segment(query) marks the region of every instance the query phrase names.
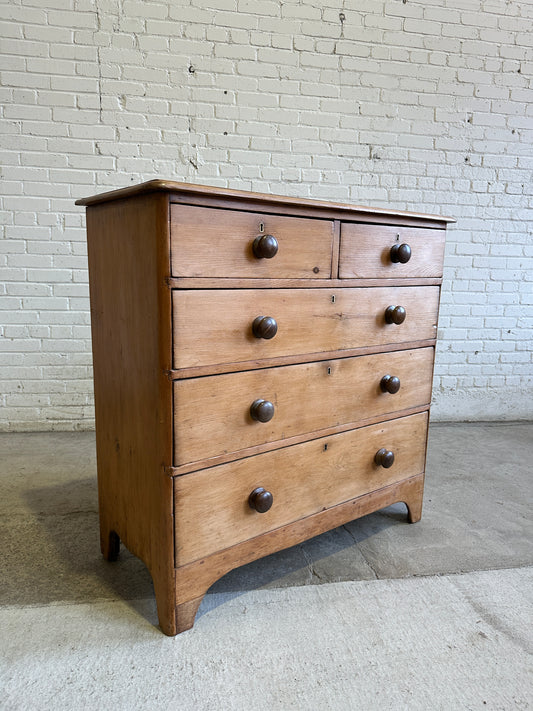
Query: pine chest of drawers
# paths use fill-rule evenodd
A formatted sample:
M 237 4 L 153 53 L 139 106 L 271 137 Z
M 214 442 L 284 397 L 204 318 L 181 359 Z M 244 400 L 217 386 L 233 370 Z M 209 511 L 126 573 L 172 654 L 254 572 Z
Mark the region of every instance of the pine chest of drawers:
M 212 583 L 233 568 L 292 545 L 395 502 L 405 502 L 411 523 L 421 516 L 427 430 L 445 235 L 446 218 L 218 189 L 158 180 L 78 201 L 87 208 L 101 542 L 104 557 L 111 560 L 118 556 L 120 541 L 144 561 L 152 574 L 161 629 L 170 636 L 191 627 L 200 601 Z

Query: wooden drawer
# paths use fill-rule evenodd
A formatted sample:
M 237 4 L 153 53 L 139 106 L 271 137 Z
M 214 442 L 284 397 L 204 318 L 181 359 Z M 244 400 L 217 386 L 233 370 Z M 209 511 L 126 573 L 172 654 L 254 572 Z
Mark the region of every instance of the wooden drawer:
M 172 275 L 178 277 L 267 278 L 290 278 L 325 279 L 331 276 L 333 221 L 290 217 L 261 213 L 181 205 L 171 205 L 171 255 Z M 258 258 L 253 254 L 253 242 L 260 234 L 273 235 L 278 242 L 278 251 L 273 258 Z
M 339 266 L 339 278 L 382 278 L 386 279 L 436 277 L 441 277 L 445 242 L 445 230 L 344 223 L 341 226 L 341 236 Z M 392 261 L 391 248 L 405 243 L 411 248 L 411 256 L 406 263 Z
M 434 339 L 436 335 L 439 287 L 417 287 L 302 289 L 178 290 L 173 291 L 174 369 L 246 362 L 291 355 L 299 355 Z M 258 316 L 269 316 L 276 320 L 278 329 L 276 335 L 268 340 L 254 337 L 251 326 Z M 400 325 L 386 323 L 385 314 L 387 307 L 400 305 L 406 309 L 406 320 Z
M 427 412 L 319 439 L 178 477 L 174 480 L 176 564 L 180 566 L 340 503 L 422 472 L 424 468 L 427 421 Z M 256 487 L 263 487 L 273 494 L 273 504 L 270 510 L 261 514 L 250 508 L 247 498 Z M 381 447 L 394 452 L 394 463 L 387 469 L 375 464 L 374 456 Z
M 182 380 L 174 382 L 174 466 L 238 451 L 250 447 L 360 421 L 364 419 L 429 404 L 431 397 L 431 384 L 434 352 L 432 347 L 387 353 Z M 265 423 L 252 418 L 250 410 L 252 403 L 258 399 L 268 400 L 274 407 L 274 416 Z M 388 374 L 400 378 L 400 390 L 392 394 L 380 388 L 381 379 Z

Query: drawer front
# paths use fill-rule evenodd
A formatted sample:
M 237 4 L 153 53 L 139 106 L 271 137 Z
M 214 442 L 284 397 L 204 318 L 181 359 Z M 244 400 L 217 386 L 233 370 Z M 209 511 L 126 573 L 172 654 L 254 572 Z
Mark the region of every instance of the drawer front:
M 283 356 L 309 354 L 430 339 L 436 338 L 439 287 L 387 287 L 331 289 L 175 290 L 173 296 L 174 368 L 180 368 L 246 362 Z M 270 339 L 254 337 L 251 324 L 260 316 L 273 317 L 277 324 L 277 333 Z M 406 311 L 405 321 L 399 325 L 386 322 L 386 311 L 389 306 L 403 306 Z
M 319 439 L 178 477 L 174 481 L 176 560 L 177 567 L 186 564 L 284 525 L 424 471 L 427 412 Z M 273 495 L 273 505 L 265 514 L 251 509 L 248 502 L 249 496 L 258 487 L 263 487 Z M 389 469 L 375 464 L 374 457 L 382 447 L 394 453 L 394 462 Z
M 333 231 L 333 222 L 327 220 L 298 218 L 251 212 L 177 205 L 171 205 L 171 253 L 172 275 L 178 277 L 263 278 L 309 278 L 321 279 L 330 278 L 331 270 Z M 271 257 L 254 256 L 254 240 L 261 235 L 273 235 L 278 245 L 276 254 Z M 256 249 L 260 255 L 261 248 L 260 244 Z
M 326 428 L 358 422 L 364 419 L 430 403 L 434 349 L 430 347 L 403 351 L 213 376 L 178 381 L 174 382 L 174 462 L 175 466 L 307 433 L 315 433 Z M 380 382 L 387 375 L 399 378 L 399 390 L 390 394 Z M 274 412 L 270 420 L 262 422 L 272 411 L 268 406 L 252 406 L 262 400 L 272 404 Z M 396 382 L 388 386 L 394 391 Z
M 341 228 L 341 236 L 339 266 L 339 278 L 408 278 L 441 277 L 443 272 L 443 263 L 445 240 L 445 230 L 342 223 Z M 401 245 L 409 245 L 411 255 L 406 263 L 392 261 L 399 256 L 405 260 L 407 254 L 406 248 L 399 250 L 400 255 L 391 254 L 391 249 Z

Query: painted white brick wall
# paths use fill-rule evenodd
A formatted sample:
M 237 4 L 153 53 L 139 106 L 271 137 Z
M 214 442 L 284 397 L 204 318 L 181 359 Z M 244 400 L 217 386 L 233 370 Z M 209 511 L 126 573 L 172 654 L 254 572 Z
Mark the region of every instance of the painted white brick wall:
M 2 429 L 72 429 L 93 427 L 88 289 L 83 209 L 74 207 L 75 198 L 155 177 L 451 215 L 459 221 L 449 230 L 434 386 L 434 419 L 511 419 L 533 417 L 532 313 L 533 299 L 533 0 L 193 0 L 4 0 L 0 6 L 1 234 L 0 334 Z

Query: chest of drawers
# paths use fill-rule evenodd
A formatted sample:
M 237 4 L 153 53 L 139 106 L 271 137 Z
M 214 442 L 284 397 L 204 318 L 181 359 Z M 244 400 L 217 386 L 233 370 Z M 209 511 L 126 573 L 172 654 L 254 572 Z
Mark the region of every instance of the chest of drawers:
M 146 564 L 152 575 L 161 630 L 171 636 L 191 627 L 199 604 L 210 585 L 233 568 L 292 545 L 395 502 L 406 502 L 410 522 L 418 521 L 421 514 L 429 408 L 446 224 L 447 218 L 156 181 L 77 201 L 86 206 L 93 350 L 101 546 L 105 559 L 116 559 L 121 541 Z

